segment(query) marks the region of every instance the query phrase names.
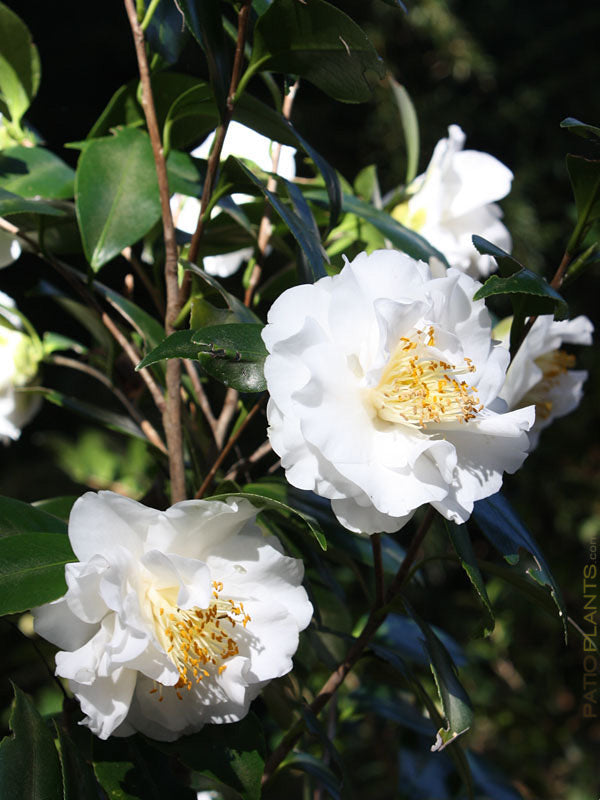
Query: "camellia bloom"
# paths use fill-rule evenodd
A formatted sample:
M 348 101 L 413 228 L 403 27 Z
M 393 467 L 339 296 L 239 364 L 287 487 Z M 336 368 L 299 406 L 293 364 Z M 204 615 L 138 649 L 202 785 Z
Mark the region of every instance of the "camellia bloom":
M 506 349 L 491 340 L 491 320 L 483 302 L 471 299 L 480 284 L 458 270 L 450 269 L 443 277 L 433 278 L 427 264 L 387 249 L 359 255 L 336 276 L 286 290 L 271 307 L 263 337 L 269 352 L 264 369 L 270 396 L 268 408 L 270 442 L 281 458 L 289 483 L 331 499 L 333 511 L 344 526 L 359 533 L 400 530 L 419 506 L 429 503 L 447 518 L 463 523 L 470 515 L 474 502 L 499 490 L 503 471 L 514 472 L 524 460 L 528 445 L 527 432 L 534 420 L 534 407 L 503 413 L 506 404 L 497 400 L 509 361 Z
M 40 396 L 18 391 L 33 381 L 36 376 L 41 355 L 39 344 L 23 331 L 19 316 L 10 309 L 15 309 L 15 301 L 0 291 L 0 440 L 5 444 L 20 437 L 21 430 L 37 412 L 41 404 Z
M 587 345 L 592 343 L 593 325 L 587 317 L 581 316 L 569 321 L 555 321 L 551 315 L 543 315 L 538 318 L 525 338 L 507 372 L 505 382 L 499 394 L 511 410 L 533 404 L 536 409 L 535 424 L 529 432 L 530 451 L 538 445 L 540 432 L 556 418 L 564 416 L 574 410 L 580 403 L 583 392 L 582 387 L 588 375 L 587 371 L 570 369 L 575 365 L 575 356 L 561 349 L 562 344 Z M 494 330 L 494 335 L 508 348 L 512 317 L 500 323 Z
M 66 565 L 67 593 L 63 598 L 34 610 L 36 632 L 64 649 L 56 655 L 56 673 L 67 678 L 87 717 L 84 722 L 98 737 L 126 736 L 139 731 L 156 739 L 169 740 L 199 730 L 205 723 L 237 722 L 247 714 L 250 704 L 267 682 L 290 671 L 300 632 L 309 624 L 313 610 L 302 584 L 303 562 L 283 555 L 277 539 L 265 536 L 253 521 L 257 511 L 247 500 L 230 498 L 227 502 L 195 500 L 178 503 L 163 513 L 106 490 L 97 494 L 87 493 L 75 503 L 69 521 L 69 538 L 79 562 Z
M 458 125 L 448 127 L 448 138 L 439 141 L 425 173 L 417 177 L 407 188 L 409 199 L 392 210 L 392 216 L 404 225 L 419 233 L 446 257 L 450 265 L 475 277 L 486 276 L 497 267 L 492 256 L 479 254 L 472 244 L 472 235 L 477 234 L 509 252 L 512 246 L 510 234 L 501 221 L 502 211 L 495 202 L 509 194 L 513 175 L 508 168 L 490 154 L 472 150 L 462 151 L 466 135 Z
M 228 128 L 220 158 L 224 160 L 231 155 L 242 158 L 250 159 L 266 172 L 273 171 L 271 151 L 274 145 L 268 138 L 237 122 L 231 122 Z M 226 254 L 203 257 L 203 266 L 206 272 L 225 279 L 235 273 L 243 263 L 253 255 L 254 247 L 247 247 Z M 195 232 L 201 205 L 197 199 L 174 194 L 170 205 L 177 221 L 176 225 L 179 230 L 192 234 Z M 295 148 L 288 146 L 282 146 L 280 152 L 277 173 L 291 181 L 295 176 Z M 193 157 L 208 159 L 215 135 L 213 132 L 204 142 L 191 153 Z M 233 194 L 234 202 L 242 203 L 252 199 L 249 195 Z

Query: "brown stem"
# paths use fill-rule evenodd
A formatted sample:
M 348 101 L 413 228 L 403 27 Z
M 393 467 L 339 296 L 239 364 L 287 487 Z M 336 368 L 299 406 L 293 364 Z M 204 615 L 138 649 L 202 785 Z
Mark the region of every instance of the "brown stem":
M 112 382 L 106 375 L 88 364 L 66 357 L 59 355 L 52 355 L 50 359 L 51 363 L 80 371 L 87 374 L 101 382 L 115 395 L 126 409 L 130 416 L 140 427 L 150 442 L 166 455 L 167 452 L 166 447 L 158 433 L 149 421 L 139 413 L 123 392 L 117 387 Z
M 380 532 L 370 536 L 373 556 L 375 580 L 375 608 L 380 608 L 384 603 L 385 584 L 382 559 L 381 536 Z
M 331 674 L 309 707 L 314 714 L 318 714 L 333 696 L 360 657 L 387 616 L 387 609 L 375 606 L 371 611 L 360 636 L 353 642 L 345 658 Z M 424 537 L 430 526 L 435 514 L 434 509 L 430 506 L 407 551 L 400 568 L 385 594 L 384 601 L 387 605 L 398 595 L 414 561 Z M 267 760 L 261 783 L 266 783 L 302 734 L 304 723 L 300 720 L 293 726 Z
M 256 463 L 272 451 L 272 444 L 267 440 L 260 445 L 249 457 L 240 459 L 233 465 L 225 476 L 225 480 L 235 480 L 239 472 L 245 467 Z
M 249 307 L 251 303 L 253 294 L 260 280 L 265 255 L 272 232 L 272 226 L 271 221 L 272 209 L 269 203 L 265 202 L 265 209 L 260 223 L 257 244 L 257 258 L 250 277 L 244 300 L 244 304 Z M 299 84 L 297 80 L 290 88 L 284 99 L 282 107 L 282 114 L 286 119 L 290 120 L 293 104 Z M 272 157 L 272 172 L 277 173 L 282 147 L 280 143 L 274 143 Z M 276 190 L 277 182 L 275 177 L 270 176 L 267 183 L 267 189 L 272 192 Z
M 125 247 L 121 254 L 131 265 L 152 299 L 156 308 L 160 314 L 164 316 L 165 312 L 164 303 L 158 291 L 149 278 L 147 273 L 144 267 L 130 247 Z
M 170 206 L 170 196 L 166 164 L 156 113 L 152 91 L 149 67 L 145 48 L 144 33 L 138 20 L 134 0 L 124 0 L 133 36 L 142 89 L 142 103 L 153 151 L 159 190 L 165 248 L 165 269 L 166 300 L 165 329 L 168 336 L 172 333 L 181 307 L 179 292 L 177 267 L 178 255 L 175 232 Z M 178 359 L 172 359 L 167 362 L 166 372 L 167 390 L 167 398 L 163 421 L 168 450 L 172 503 L 186 499 L 180 393 L 181 381 L 181 367 Z
M 197 370 L 193 361 L 187 359 L 182 362 L 190 378 L 194 392 L 199 405 L 210 427 L 216 440 L 216 428 L 217 422 L 203 387 L 200 381 Z
M 229 124 L 233 116 L 234 100 L 242 70 L 248 20 L 251 8 L 251 0 L 243 0 L 238 16 L 238 29 L 236 47 L 225 113 L 220 124 L 217 128 L 213 145 L 208 161 L 206 174 L 200 204 L 200 211 L 196 229 L 191 240 L 188 256 L 189 262 L 196 263 L 200 243 L 204 230 L 204 213 L 210 201 L 213 191 L 220 160 L 223 145 Z
M 215 438 L 218 447 L 221 448 L 225 439 L 225 435 L 235 412 L 239 395 L 235 389 L 229 387 L 226 393 L 222 409 L 216 424 Z
M 196 499 L 202 498 L 210 485 L 217 471 L 251 420 L 258 412 L 266 401 L 268 395 L 263 395 L 248 413 L 236 432 L 230 437 L 227 443 L 217 458 L 195 496 Z

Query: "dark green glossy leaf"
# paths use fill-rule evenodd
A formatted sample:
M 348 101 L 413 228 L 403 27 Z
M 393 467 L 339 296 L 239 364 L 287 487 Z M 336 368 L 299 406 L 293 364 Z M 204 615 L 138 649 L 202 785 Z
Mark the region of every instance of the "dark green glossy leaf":
M 109 138 L 92 141 L 81 154 L 76 172 L 76 210 L 86 256 L 92 268 L 96 271 L 127 247 L 137 242 L 160 218 L 161 212 L 156 173 L 151 144 L 146 133 L 126 127 Z
M 422 633 L 417 621 L 403 614 L 390 613 L 382 625 L 377 635 L 377 639 L 392 645 L 394 649 L 405 660 L 415 664 L 427 665 L 429 660 L 423 646 Z M 464 666 L 467 662 L 466 655 L 461 647 L 451 636 L 435 626 L 429 626 L 436 637 L 441 641 L 454 663 L 458 666 Z
M 203 186 L 207 167 L 207 162 L 202 159 L 195 158 L 188 154 L 175 150 L 170 150 L 167 162 L 167 166 L 170 191 L 197 198 L 201 196 Z
M 445 646 L 429 625 L 405 602 L 408 611 L 420 628 L 424 638 L 424 643 L 430 659 L 430 665 L 436 684 L 446 721 L 446 725 L 438 730 L 436 742 L 431 750 L 438 751 L 443 749 L 471 727 L 473 715 L 472 706 L 468 696 L 458 678 L 455 664 Z
M 49 515 L 56 517 L 60 520 L 67 522 L 73 505 L 78 498 L 75 494 L 43 499 L 32 503 L 32 507 L 38 510 L 46 512 Z M 48 530 L 47 526 L 44 530 Z
M 219 0 L 179 0 L 178 5 L 182 12 L 187 26 L 203 49 L 206 56 L 211 84 L 222 118 L 225 114 L 226 103 L 230 80 L 229 55 L 226 47 Z
M 0 188 L 0 216 L 9 216 L 15 214 L 24 214 L 22 213 L 56 216 L 63 216 L 65 213 L 61 208 L 56 208 L 48 203 L 42 201 L 24 198 Z
M 171 147 L 172 133 L 173 128 L 182 123 L 196 125 L 198 129 L 197 138 L 201 136 L 201 131 L 211 131 L 219 121 L 211 87 L 203 82 L 197 82 L 176 98 L 168 110 L 164 123 L 164 131 L 163 135 L 165 147 L 169 151 Z
M 242 721 L 226 725 L 207 725 L 197 734 L 183 737 L 172 743 L 160 742 L 152 743 L 161 751 L 177 757 L 185 765 L 191 769 L 213 778 L 238 792 L 246 800 L 258 800 L 261 796 L 261 781 L 266 753 L 265 741 L 261 723 L 251 711 Z
M 15 499 L 0 496 L 0 537 L 11 537 L 16 535 L 37 532 L 64 534 L 68 531 L 65 523 L 51 512 Z
M 390 75 L 388 77 L 399 112 L 403 131 L 407 158 L 407 162 L 405 183 L 408 185 L 417 175 L 419 156 L 420 142 L 418 120 L 414 106 L 410 97 L 404 86 L 395 81 Z
M 323 0 L 312 0 L 308 3 L 300 3 L 295 0 L 274 0 L 271 6 L 259 19 L 255 28 L 251 62 L 241 84 L 245 83 L 251 75 L 260 70 L 268 70 L 302 76 L 334 98 L 346 102 L 363 102 L 371 98 L 370 78 L 384 78 L 385 67 L 362 29 L 341 11 Z
M 318 230 L 315 225 L 308 226 L 300 215 L 286 205 L 272 192 L 240 161 L 231 157 L 227 160 L 234 160 L 245 173 L 250 180 L 262 191 L 265 197 L 289 228 L 305 255 L 308 267 L 311 282 L 327 275 L 324 264 L 327 257 L 320 240 Z
M 91 140 L 108 135 L 111 129 L 118 125 L 133 126 L 142 126 L 144 122 L 144 115 L 137 96 L 138 81 L 132 81 L 118 88 L 87 135 L 85 143 L 71 143 L 86 146 Z
M 7 800 L 63 800 L 61 773 L 59 758 L 50 732 L 28 696 L 13 684 L 15 698 L 12 705 L 9 723 L 12 734 L 3 739 L 0 745 L 0 790 L 3 798 Z
M 577 228 L 584 228 L 600 218 L 600 160 L 592 160 L 569 154 L 566 156 L 567 167 L 574 194 L 578 217 Z M 570 253 L 575 248 L 570 244 L 569 249 Z
M 327 540 L 318 522 L 312 515 L 302 512 L 295 508 L 274 497 L 263 494 L 259 494 L 254 491 L 246 491 L 246 489 L 241 493 L 232 493 L 216 495 L 209 498 L 215 500 L 225 500 L 229 497 L 242 497 L 247 499 L 257 508 L 268 510 L 273 510 L 286 516 L 293 515 L 297 517 L 306 525 L 317 540 L 322 550 L 327 550 Z M 249 484 L 250 489 L 256 486 L 261 487 L 256 484 Z
M 390 241 L 393 246 L 418 260 L 422 260 L 428 263 L 431 256 L 439 259 L 443 264 L 447 264 L 445 257 L 422 237 L 413 231 L 403 226 L 385 212 L 378 209 L 354 196 L 344 193 L 342 199 L 342 211 L 353 214 L 371 224 Z M 307 198 L 316 202 L 321 205 L 326 204 L 326 196 L 324 191 L 319 189 L 310 189 L 304 193 Z
M 549 587 L 564 627 L 566 639 L 567 616 L 563 598 L 559 588 L 540 549 L 525 526 L 512 507 L 500 492 L 492 496 L 474 503 L 473 518 L 484 535 L 499 551 L 510 564 L 514 565 L 519 561 L 521 548 L 529 553 L 536 563 L 536 567 L 528 570 L 529 575 L 541 585 Z
M 137 305 L 106 285 L 94 280 L 93 285 L 94 289 L 100 294 L 112 305 L 118 308 L 122 314 L 139 333 L 143 338 L 146 344 L 149 349 L 154 347 L 164 339 L 165 333 L 163 325 L 153 317 Z
M 49 151 L 41 147 L 32 147 L 16 146 L 5 149 L 0 155 L 0 187 L 23 197 L 30 197 L 39 196 L 51 198 L 68 198 L 73 197 L 73 185 L 75 172 L 59 158 Z
M 518 260 L 498 246 L 478 235 L 473 235 L 472 240 L 473 244 L 479 253 L 492 256 L 498 264 L 499 272 L 502 277 L 508 277 L 524 269 L 524 266 Z
M 232 359 L 219 357 L 203 352 L 198 359 L 205 372 L 212 377 L 225 385 L 243 393 L 257 393 L 267 390 L 266 381 L 264 377 L 263 362 L 245 361 L 239 361 Z
M 488 635 L 493 631 L 495 624 L 494 615 L 487 592 L 472 545 L 467 526 L 446 522 L 446 527 L 448 534 L 462 566 L 475 589 L 485 612 L 484 635 Z
M 39 86 L 41 71 L 38 51 L 26 26 L 20 18 L 4 4 L 0 2 L 0 112 L 9 115 L 10 119 L 18 125 L 21 119 L 37 92 Z
M 65 564 L 76 561 L 67 536 L 54 533 L 39 533 L 35 532 L 0 539 L 0 614 L 18 613 L 53 600 L 63 595 L 66 590 L 64 571 Z
M 565 301 L 557 291 L 551 287 L 545 279 L 524 268 L 506 278 L 495 275 L 490 276 L 483 285 L 475 294 L 473 299 L 477 300 L 500 294 L 519 295 L 525 295 L 529 298 L 525 305 L 524 310 L 526 315 L 555 314 L 561 318 L 566 315 L 568 307 Z
M 203 282 L 206 288 L 202 294 L 202 298 L 207 299 L 214 297 L 219 300 L 219 306 L 231 315 L 230 318 L 238 322 L 259 323 L 262 321 L 236 297 L 225 290 L 221 285 L 218 280 L 190 262 L 182 261 L 181 264 Z
M 318 242 L 323 256 L 327 257 L 320 243 L 320 233 L 309 205 L 298 186 L 287 180 L 283 179 L 294 210 L 308 234 L 314 242 Z M 299 277 L 302 283 L 312 283 L 327 275 L 322 258 L 317 261 L 302 248 L 299 252 L 300 258 L 298 264 Z
M 62 771 L 62 783 L 64 800 L 98 800 L 99 790 L 91 765 L 87 762 L 75 743 L 60 724 L 55 721 L 54 725 L 57 733 L 59 747 L 58 749 Z
M 233 114 L 233 119 L 263 135 L 270 139 L 285 145 L 297 146 L 297 134 L 289 122 L 284 116 L 263 102 L 244 92 L 236 102 Z
M 560 127 L 568 129 L 569 131 L 587 139 L 600 140 L 600 128 L 582 122 L 572 117 L 568 117 L 561 121 Z
M 199 355 L 201 348 L 194 340 L 194 334 L 198 331 L 192 330 L 182 330 L 175 332 L 166 338 L 155 348 L 149 353 L 145 357 L 136 368 L 138 370 L 149 366 L 162 360 L 172 358 L 197 359 Z
M 145 32 L 145 37 L 153 51 L 159 54 L 166 64 L 172 65 L 177 61 L 189 36 L 182 24 L 181 12 L 172 0 L 160 0 L 153 13 L 150 23 Z M 143 0 L 146 10 L 150 4 L 150 0 Z
M 328 795 L 334 800 L 341 800 L 341 784 L 339 780 L 331 770 L 325 763 L 309 753 L 295 751 L 282 762 L 280 769 L 290 769 L 303 771 L 315 778 Z

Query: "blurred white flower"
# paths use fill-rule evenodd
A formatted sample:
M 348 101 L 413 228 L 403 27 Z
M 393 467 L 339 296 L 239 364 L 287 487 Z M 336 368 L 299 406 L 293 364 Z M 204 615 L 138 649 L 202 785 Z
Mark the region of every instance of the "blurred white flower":
M 590 345 L 592 341 L 593 325 L 587 317 L 581 316 L 569 321 L 555 321 L 551 315 L 539 316 L 522 343 L 507 372 L 505 382 L 500 394 L 511 410 L 534 404 L 536 409 L 535 423 L 529 432 L 530 451 L 538 445 L 540 432 L 556 418 L 564 416 L 574 410 L 580 403 L 583 393 L 582 387 L 588 376 L 587 371 L 570 369 L 575 365 L 575 357 L 561 349 L 561 345 Z M 507 318 L 494 328 L 494 336 L 508 348 L 512 318 Z
M 231 155 L 251 160 L 266 172 L 273 172 L 272 155 L 273 141 L 238 122 L 230 122 L 220 158 L 224 160 Z M 247 247 L 227 254 L 203 257 L 203 266 L 205 271 L 212 275 L 223 278 L 229 277 L 237 271 L 242 264 L 252 256 L 254 247 Z M 171 200 L 171 208 L 176 220 L 176 228 L 192 235 L 195 231 L 201 206 L 198 199 L 175 194 Z M 290 180 L 295 177 L 295 148 L 288 146 L 281 146 L 277 170 L 278 174 Z M 207 159 L 214 140 L 214 132 L 190 154 L 195 157 Z M 239 204 L 253 200 L 251 196 L 243 194 L 233 194 L 232 199 Z M 214 208 L 214 215 L 221 213 L 219 209 Z
M 506 196 L 511 189 L 512 172 L 498 160 L 489 154 L 472 150 L 462 151 L 466 136 L 457 124 L 448 127 L 448 137 L 439 141 L 425 173 L 417 177 L 407 188 L 410 199 L 394 208 L 391 215 L 405 226 L 419 233 L 446 257 L 450 265 L 475 277 L 485 277 L 497 267 L 493 257 L 479 254 L 472 244 L 471 236 L 476 233 L 510 253 L 512 245 L 510 234 L 501 221 L 502 213 L 496 201 Z
M 21 254 L 21 247 L 18 240 L 9 233 L 1 229 L 0 230 L 0 268 L 3 268 L 9 265 L 18 259 Z
M 528 445 L 527 432 L 534 420 L 534 407 L 501 414 L 506 405 L 497 399 L 508 363 L 507 349 L 492 342 L 490 317 L 483 302 L 471 299 L 480 284 L 454 268 L 441 277 L 433 278 L 427 265 L 398 252 L 389 250 L 359 255 L 336 276 L 286 290 L 271 307 L 263 335 L 269 354 L 264 370 L 271 399 L 268 406 L 269 437 L 291 484 L 331 499 L 333 511 L 344 526 L 359 533 L 400 530 L 420 505 L 429 503 L 447 518 L 463 523 L 470 515 L 475 501 L 495 493 L 501 487 L 503 471 L 514 472 L 524 461 Z
M 5 444 L 20 437 L 21 430 L 37 412 L 41 404 L 41 397 L 18 390 L 32 382 L 37 373 L 41 354 L 39 344 L 23 331 L 20 317 L 10 309 L 15 309 L 15 301 L 0 291 L 0 440 Z
M 74 504 L 69 521 L 69 538 L 79 562 L 66 565 L 67 593 L 63 598 L 34 610 L 36 631 L 64 650 L 56 654 L 56 673 L 68 680 L 86 715 L 84 722 L 99 738 L 130 735 L 137 730 L 156 739 L 169 740 L 198 730 L 206 723 L 234 722 L 246 716 L 251 702 L 267 682 L 290 671 L 300 632 L 309 624 L 313 609 L 301 584 L 303 573 L 302 561 L 284 556 L 276 538 L 265 537 L 254 521 L 257 510 L 245 499 L 224 502 L 196 500 L 181 502 L 162 512 L 111 492 L 87 493 Z

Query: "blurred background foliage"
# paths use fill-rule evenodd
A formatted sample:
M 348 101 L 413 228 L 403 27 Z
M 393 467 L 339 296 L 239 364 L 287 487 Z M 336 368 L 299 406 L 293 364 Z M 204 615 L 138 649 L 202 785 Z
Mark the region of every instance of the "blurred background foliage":
M 338 0 L 337 4 L 365 28 L 392 75 L 408 89 L 417 108 L 421 133 L 421 171 L 450 123 L 457 123 L 467 132 L 467 147 L 493 153 L 516 174 L 511 195 L 502 204 L 517 258 L 550 278 L 562 256 L 575 216 L 564 158 L 567 151 L 594 156 L 591 144 L 559 128 L 560 120 L 569 115 L 598 126 L 600 6 L 590 3 L 501 0 L 407 0 L 407 15 L 380 1 Z M 439 559 L 424 570 L 424 583 L 412 599 L 423 615 L 463 644 L 469 665 L 460 674 L 477 710 L 468 745 L 507 775 L 524 798 L 597 800 L 599 784 L 597 754 L 600 747 L 600 718 L 583 720 L 583 655 L 581 638 L 573 632 L 565 646 L 558 616 L 547 614 L 498 577 L 489 576 L 488 590 L 497 615 L 495 631 L 487 638 L 473 638 L 481 629 L 481 610 L 465 576 L 457 567 Z M 569 613 L 580 622 L 583 617 L 583 568 L 600 533 L 600 374 L 594 348 L 582 348 L 577 363 L 591 371 L 580 410 L 543 433 L 540 445 L 517 476 L 506 481 L 507 492 L 540 545 L 564 594 Z M 43 84 L 27 118 L 52 150 L 74 166 L 77 152 L 63 149 L 64 141 L 83 139 L 116 89 L 136 74 L 131 37 L 120 0 L 104 0 L 92 20 L 92 6 L 69 0 L 56 4 L 25 0 L 5 0 L 26 22 L 40 51 Z M 151 481 L 145 447 L 92 427 L 68 411 L 48 405 L 16 444 L 0 450 L 0 493 L 28 501 L 102 488 L 116 489 L 141 499 Z M 405 158 L 400 123 L 390 88 L 381 84 L 370 103 L 359 106 L 341 105 L 305 84 L 299 92 L 292 117 L 299 132 L 351 182 L 365 165 L 376 164 L 383 193 L 404 182 Z M 426 737 L 362 709 L 352 681 L 340 698 L 340 726 L 352 729 L 355 752 L 344 753 L 356 794 L 374 798 L 437 797 L 434 778 L 419 784 L 419 753 L 431 743 Z M 36 698 L 42 712 L 56 709 L 61 701 L 29 644 L 3 622 L 0 700 L 5 708 L 10 699 L 9 675 Z M 43 265 L 28 254 L 1 275 L 1 286 L 39 326 L 55 327 L 58 314 L 65 334 L 72 324 L 57 304 L 28 290 L 46 275 Z M 572 316 L 586 312 L 599 329 L 600 275 L 596 269 L 566 290 Z M 56 367 L 45 368 L 45 384 L 73 389 L 73 381 L 82 381 L 77 393 L 85 396 L 87 379 Z M 196 49 L 184 50 L 177 68 L 191 74 L 206 75 Z M 448 549 L 445 533 L 436 529 L 427 542 L 427 555 L 445 555 Z M 361 668 L 362 682 L 376 682 L 381 663 L 372 661 Z M 413 747 L 413 763 L 398 763 L 398 742 Z M 493 560 L 489 544 L 475 536 L 478 557 Z M 119 264 L 103 271 L 103 281 L 119 280 Z M 258 707 L 272 709 L 277 697 L 268 691 Z M 370 747 L 377 750 L 378 768 L 364 759 Z

